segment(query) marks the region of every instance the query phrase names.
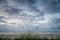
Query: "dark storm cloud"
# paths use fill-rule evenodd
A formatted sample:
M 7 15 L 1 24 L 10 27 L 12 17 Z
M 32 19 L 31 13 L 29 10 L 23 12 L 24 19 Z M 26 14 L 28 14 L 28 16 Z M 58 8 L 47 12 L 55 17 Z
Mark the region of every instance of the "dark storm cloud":
M 36 3 L 37 7 L 36 5 L 37 9 L 41 10 L 39 9 L 42 9 L 47 12 L 54 13 L 59 13 L 60 11 L 60 5 L 58 4 L 60 4 L 59 0 L 36 0 Z M 41 7 L 40 8 L 40 6 L 41 6 Z
M 6 0 L 0 0 L 0 4 L 6 4 L 7 3 Z
M 8 7 L 10 6 L 6 7 L 4 11 L 9 13 L 13 15 L 16 14 L 20 13 L 19 12 L 19 11 L 20 10 L 13 7 Z
M 37 0 L 35 1 L 35 0 L 13 0 L 16 4 L 13 3 L 13 4 L 9 5 L 10 2 L 8 3 L 8 1 L 7 0 L 1 0 L 0 3 L 2 3 L 3 6 L 6 7 L 8 11 L 13 12 L 16 11 L 17 12 L 18 10 L 17 10 L 17 6 L 21 6 L 22 5 L 24 6 L 24 5 L 28 7 L 31 8 L 29 10 L 32 9 L 32 12 L 34 9 L 35 11 L 39 11 L 40 13 L 41 9 L 40 9 L 40 5 L 42 9 L 47 12 L 50 12 L 50 13 L 59 13 L 60 12 L 60 8 L 59 8 L 60 6 L 59 6 L 60 3 L 59 3 L 59 1 L 56 1 L 56 0 Z M 13 8 L 15 6 L 16 8 Z M 12 8 L 14 11 L 12 11 Z M 13 7 L 12 5 L 14 5 Z M 10 10 L 9 8 L 11 8 Z M 21 4 L 19 5 L 19 4 Z M 43 6 L 45 6 L 43 7 Z M 11 0 L 12 1 L 12 0 Z M 5 4 L 5 5 L 4 5 Z M 8 5 L 7 5 L 8 4 Z M 11 7 L 10 7 L 11 6 Z M 43 8 L 42 8 L 43 7 Z M 45 8 L 44 8 L 45 7 Z M 44 8 L 44 9 L 43 8 Z

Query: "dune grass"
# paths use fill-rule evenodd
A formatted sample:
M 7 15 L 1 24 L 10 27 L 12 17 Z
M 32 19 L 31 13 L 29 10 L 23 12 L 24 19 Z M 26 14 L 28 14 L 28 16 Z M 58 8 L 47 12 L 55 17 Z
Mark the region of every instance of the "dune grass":
M 0 37 L 0 40 L 55 40 L 60 40 L 60 36 L 55 37 L 55 36 L 48 37 L 47 35 L 43 36 L 45 35 L 42 36 L 41 34 L 41 36 L 37 34 L 20 34 L 22 35 L 18 35 L 18 36 L 13 38 L 13 39 L 10 37 L 11 38 L 5 37 L 7 38 Z

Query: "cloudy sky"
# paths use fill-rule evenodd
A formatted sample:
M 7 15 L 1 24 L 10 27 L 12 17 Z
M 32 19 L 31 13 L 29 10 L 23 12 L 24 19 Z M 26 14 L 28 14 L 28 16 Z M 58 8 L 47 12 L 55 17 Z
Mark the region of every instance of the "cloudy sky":
M 36 32 L 60 32 L 60 0 L 0 0 L 0 33 L 3 32 L 23 32 L 21 31 L 25 32 L 29 31 Z

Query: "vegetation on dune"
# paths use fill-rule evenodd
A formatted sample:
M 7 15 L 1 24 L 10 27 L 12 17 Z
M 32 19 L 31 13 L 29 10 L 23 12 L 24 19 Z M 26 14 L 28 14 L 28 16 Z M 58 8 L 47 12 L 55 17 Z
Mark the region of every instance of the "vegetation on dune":
M 60 36 L 56 36 L 58 37 L 52 36 L 48 37 L 47 35 L 43 36 L 45 35 L 41 36 L 37 34 L 20 34 L 22 35 L 18 35 L 18 36 L 13 38 L 9 37 L 8 39 L 8 37 L 2 38 L 4 37 L 0 37 L 0 40 L 60 40 Z

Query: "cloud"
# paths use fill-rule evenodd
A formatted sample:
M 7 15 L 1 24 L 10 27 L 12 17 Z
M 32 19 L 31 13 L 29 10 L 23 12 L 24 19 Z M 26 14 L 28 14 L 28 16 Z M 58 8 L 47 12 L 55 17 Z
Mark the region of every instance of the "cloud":
M 59 3 L 60 5 L 59 1 L 53 0 L 1 0 L 0 3 L 0 10 L 1 8 L 0 13 L 0 26 L 1 24 L 0 28 L 1 28 L 0 30 L 3 31 L 1 29 L 6 29 L 7 32 L 7 30 L 11 32 L 11 31 L 15 31 L 13 32 L 18 31 L 41 31 L 39 30 L 44 31 L 44 30 L 47 31 L 48 29 L 48 33 L 50 31 L 54 31 L 54 27 L 56 31 L 59 27 L 60 21 L 59 22 L 60 18 L 60 11 L 59 6 L 60 8 Z M 1 27 L 2 25 L 3 27 Z M 57 10 L 58 10 L 58 11 L 57 12 Z M 4 25 L 5 25 L 6 26 L 4 26 Z
M 60 13 L 60 9 L 59 6 L 60 8 L 59 3 L 60 5 L 59 0 L 58 1 L 54 0 L 36 0 L 35 3 L 34 7 L 35 5 L 38 10 L 40 10 L 50 13 L 55 13 L 53 14 L 57 13 Z M 36 5 L 37 5 L 38 6 L 36 6 Z

